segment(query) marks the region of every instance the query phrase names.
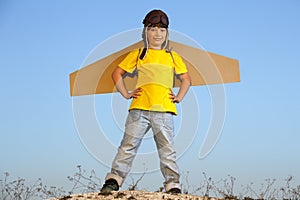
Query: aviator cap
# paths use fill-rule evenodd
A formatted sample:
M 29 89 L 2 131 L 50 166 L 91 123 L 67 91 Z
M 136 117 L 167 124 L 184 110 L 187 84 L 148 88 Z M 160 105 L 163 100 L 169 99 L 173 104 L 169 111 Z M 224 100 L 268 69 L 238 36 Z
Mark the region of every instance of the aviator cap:
M 144 27 L 154 26 L 158 26 L 164 28 L 168 28 L 169 23 L 168 16 L 163 11 L 159 10 L 152 10 L 146 15 L 143 21 Z

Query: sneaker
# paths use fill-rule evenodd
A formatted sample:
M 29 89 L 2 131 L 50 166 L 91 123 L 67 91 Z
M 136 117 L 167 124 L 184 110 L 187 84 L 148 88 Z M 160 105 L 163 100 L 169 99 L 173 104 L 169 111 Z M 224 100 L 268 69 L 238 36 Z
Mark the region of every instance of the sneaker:
M 178 188 L 174 188 L 170 189 L 167 193 L 172 194 L 181 194 L 181 190 Z
M 106 180 L 100 192 L 100 193 L 104 195 L 108 195 L 111 194 L 112 191 L 118 191 L 119 189 L 119 187 L 117 181 L 114 179 L 109 179 L 107 180 Z

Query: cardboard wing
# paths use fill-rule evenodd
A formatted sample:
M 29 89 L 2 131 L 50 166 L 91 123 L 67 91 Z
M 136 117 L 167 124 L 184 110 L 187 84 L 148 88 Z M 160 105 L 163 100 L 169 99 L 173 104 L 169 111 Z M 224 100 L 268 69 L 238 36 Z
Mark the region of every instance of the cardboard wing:
M 170 41 L 170 47 L 180 55 L 185 63 L 190 74 L 193 86 L 212 84 L 221 84 L 235 82 L 239 82 L 240 80 L 239 65 L 238 60 L 219 55 L 186 45 L 172 41 Z M 140 41 L 129 46 L 123 49 L 86 66 L 70 74 L 70 96 L 90 95 L 95 94 L 111 93 L 116 91 L 111 76 L 113 71 L 118 65 L 127 55 L 132 49 L 143 48 L 143 41 Z M 124 81 L 128 90 L 134 90 L 136 85 L 137 77 L 135 74 L 126 73 L 124 76 Z M 180 84 L 180 80 L 175 77 L 174 87 L 178 87 Z

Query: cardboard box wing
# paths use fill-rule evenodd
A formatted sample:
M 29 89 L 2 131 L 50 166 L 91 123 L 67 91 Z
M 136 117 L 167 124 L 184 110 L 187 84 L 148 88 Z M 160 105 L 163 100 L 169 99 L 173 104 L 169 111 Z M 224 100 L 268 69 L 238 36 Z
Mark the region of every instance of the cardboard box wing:
M 212 84 L 221 84 L 235 82 L 239 82 L 240 80 L 239 65 L 238 60 L 227 57 L 209 52 L 183 44 L 174 41 L 170 41 L 170 47 L 181 56 L 186 65 L 192 80 L 192 85 L 194 86 Z M 95 94 L 111 93 L 116 91 L 111 76 L 112 72 L 131 50 L 139 48 L 143 48 L 143 41 L 140 41 L 112 54 L 71 73 L 69 77 L 70 79 L 70 96 L 90 95 Z M 126 73 L 124 79 L 125 84 L 128 90 L 134 90 L 137 78 L 134 74 Z M 178 87 L 180 84 L 180 80 L 175 77 L 174 83 L 174 87 Z

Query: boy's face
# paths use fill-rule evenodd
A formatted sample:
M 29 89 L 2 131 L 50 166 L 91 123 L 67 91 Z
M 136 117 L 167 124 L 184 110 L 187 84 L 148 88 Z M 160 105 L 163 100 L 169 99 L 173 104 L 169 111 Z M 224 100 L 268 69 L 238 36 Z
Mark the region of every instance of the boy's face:
M 149 47 L 153 49 L 161 49 L 164 42 L 166 40 L 167 32 L 166 28 L 156 27 L 150 27 L 147 32 L 147 36 L 149 44 Z

